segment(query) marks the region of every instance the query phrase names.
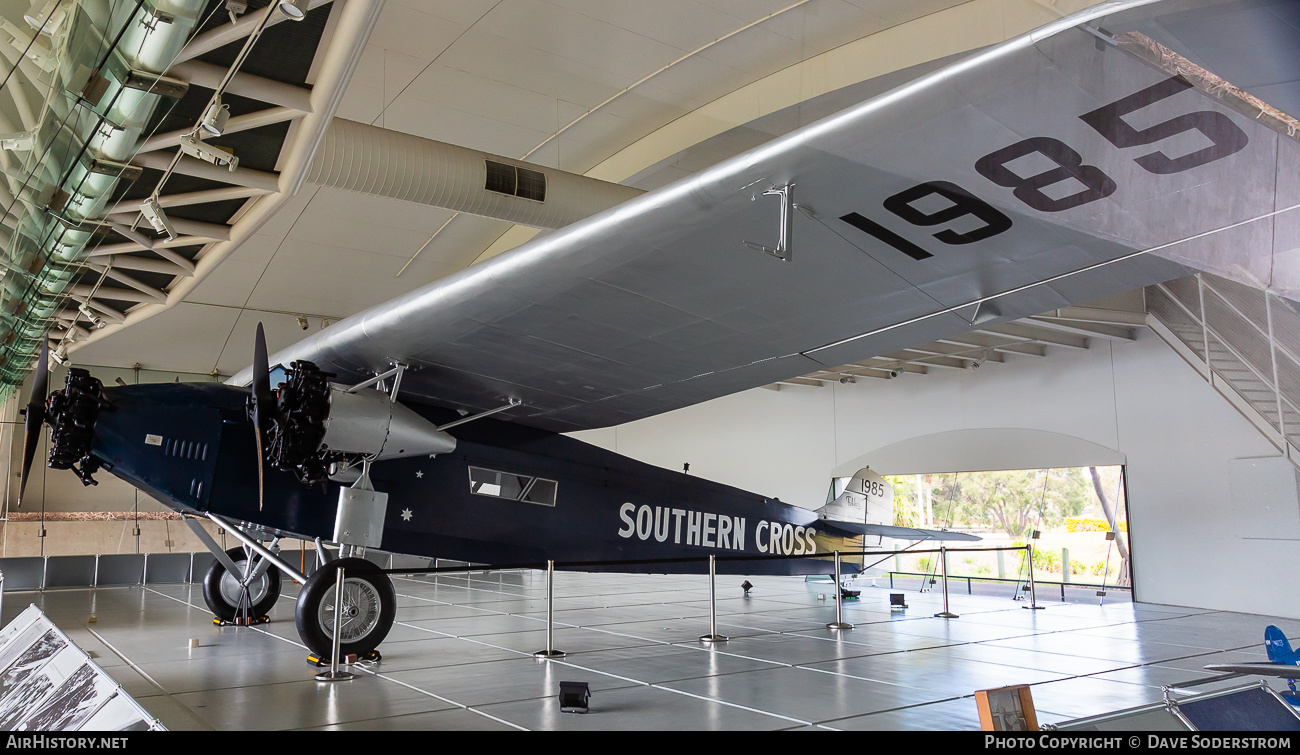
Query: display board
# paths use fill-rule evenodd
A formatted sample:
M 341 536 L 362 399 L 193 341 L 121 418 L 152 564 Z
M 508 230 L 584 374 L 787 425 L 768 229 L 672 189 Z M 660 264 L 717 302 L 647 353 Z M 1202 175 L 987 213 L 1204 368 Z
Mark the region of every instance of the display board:
M 128 731 L 161 730 L 165 728 L 129 695 L 36 606 L 31 605 L 0 631 L 0 731 Z

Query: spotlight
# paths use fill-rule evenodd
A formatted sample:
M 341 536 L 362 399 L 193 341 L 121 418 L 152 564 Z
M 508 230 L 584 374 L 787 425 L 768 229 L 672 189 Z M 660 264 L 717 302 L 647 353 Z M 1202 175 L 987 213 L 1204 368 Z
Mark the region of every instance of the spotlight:
M 247 10 L 248 4 L 247 0 L 226 0 L 225 5 L 226 10 L 231 14 L 235 16 L 243 15 Z
M 227 167 L 233 173 L 236 169 L 240 160 L 234 154 L 232 150 L 218 146 L 206 144 L 196 137 L 191 135 L 185 135 L 180 138 L 180 147 L 182 152 L 215 165 Z
M 66 17 L 67 8 L 60 5 L 60 0 L 49 0 L 39 11 L 23 16 L 25 22 L 34 30 L 43 35 L 52 36 L 57 33 Z
M 748 597 L 751 589 L 754 587 L 747 579 L 741 585 L 745 597 Z
M 178 235 L 167 216 L 161 207 L 157 198 L 151 197 L 141 203 L 140 210 L 143 217 L 157 232 L 165 234 L 169 241 L 176 239 Z
M 310 327 L 307 318 L 300 316 L 295 319 L 298 325 L 302 330 L 306 330 Z
M 908 607 L 905 601 L 905 594 L 901 593 L 890 593 L 890 604 L 891 610 L 904 610 Z
M 559 686 L 559 699 L 561 712 L 572 713 L 589 713 L 590 690 L 587 682 L 560 681 Z
M 286 15 L 290 20 L 299 21 L 303 20 L 309 9 L 309 0 L 279 0 L 278 4 L 280 11 Z
M 891 379 L 899 377 L 901 371 L 897 370 L 890 370 L 888 374 Z
M 11 134 L 0 136 L 0 148 L 8 151 L 21 152 L 31 151 L 34 145 L 34 133 L 30 131 L 15 134 Z
M 222 103 L 218 95 L 210 103 L 201 120 L 200 127 L 208 136 L 221 136 L 229 118 L 229 106 Z
M 78 307 L 79 312 L 91 322 L 96 329 L 102 329 L 107 326 L 107 322 L 98 316 L 85 304 L 80 304 Z
M 856 378 L 851 375 L 842 375 L 839 379 L 840 384 L 852 384 L 856 383 Z

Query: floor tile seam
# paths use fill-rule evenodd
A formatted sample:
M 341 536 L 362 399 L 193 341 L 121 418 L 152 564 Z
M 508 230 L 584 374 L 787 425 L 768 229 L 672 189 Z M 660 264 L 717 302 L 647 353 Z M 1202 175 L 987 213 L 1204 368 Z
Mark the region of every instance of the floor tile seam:
M 472 706 L 458 702 L 379 672 L 362 666 L 353 666 L 360 671 L 399 685 L 442 702 L 453 705 L 468 712 L 476 714 L 510 727 L 522 731 L 531 731 L 525 727 L 493 715 Z
M 1224 652 L 1233 652 L 1256 647 L 1256 642 L 1241 647 L 1224 649 L 1205 648 L 1197 646 L 1180 645 L 1172 643 L 1155 643 L 1174 647 L 1206 651 L 1180 656 L 1134 665 L 1152 665 L 1177 660 L 1182 660 Z M 1087 658 L 1093 660 L 1109 660 L 1104 658 L 1094 658 L 1090 656 L 1076 655 L 1046 650 L 1032 650 L 1029 652 L 1040 652 L 1070 658 Z M 971 644 L 1004 642 L 1008 640 L 1022 638 L 1007 638 L 1003 639 L 979 641 Z M 1141 647 L 1141 641 L 1135 641 Z M 994 647 L 1003 647 L 999 645 Z
M 638 685 L 662 690 L 712 702 L 726 706 L 739 708 L 804 725 L 811 725 L 809 722 L 758 709 L 745 706 L 719 699 L 702 696 L 625 676 L 583 666 L 560 659 L 547 659 L 547 663 L 554 663 L 616 679 Z M 526 656 L 531 654 L 513 649 L 496 646 L 486 643 L 462 637 L 455 638 L 504 650 Z M 437 633 L 436 630 L 428 630 Z
M 455 701 L 448 699 L 398 680 L 390 678 L 366 668 L 360 664 L 354 664 L 353 668 L 364 673 L 368 673 L 385 680 L 408 688 L 425 695 L 456 706 L 518 729 L 527 730 L 514 724 Z M 256 626 L 251 626 L 250 629 L 290 644 L 296 645 L 304 650 L 309 650 L 306 646 L 294 640 L 273 633 Z M 200 608 L 187 601 L 160 593 L 156 593 L 196 608 Z M 294 682 L 282 682 L 288 684 Z M 149 590 L 146 586 L 144 589 Z
M 646 682 L 632 678 L 606 672 L 558 659 L 552 659 L 548 661 L 573 668 L 635 683 L 645 687 L 685 696 L 700 700 L 780 719 L 807 726 L 812 724 L 811 722 L 717 698 L 676 689 L 660 684 Z M 748 672 L 730 672 L 732 673 L 716 676 L 729 676 Z
M 829 675 L 864 681 L 923 692 L 932 692 L 932 690 L 925 688 L 863 676 L 834 671 L 827 669 L 819 669 L 809 665 L 795 665 L 794 668 Z M 834 661 L 825 661 L 829 663 Z
M 494 592 L 510 598 L 544 599 L 543 595 L 522 595 L 481 588 L 462 587 L 457 585 L 457 589 L 472 589 L 479 592 Z M 656 601 L 650 601 L 643 603 L 636 603 L 616 607 L 646 606 L 651 605 L 676 605 L 680 602 Z M 579 595 L 559 597 L 582 598 L 599 598 L 606 593 L 584 594 Z M 773 601 L 788 605 L 797 606 L 802 604 L 792 600 L 788 601 L 772 599 Z M 431 585 L 431 583 L 407 578 L 398 577 L 398 579 L 419 584 Z M 635 596 L 636 592 L 618 591 L 607 594 L 625 596 L 631 594 Z M 657 593 L 664 592 L 663 588 L 645 591 L 649 593 Z M 708 599 L 702 595 L 694 600 L 702 602 Z M 591 610 L 589 609 L 560 609 L 564 610 Z M 541 591 L 545 588 L 538 586 L 537 591 Z M 420 596 L 407 596 L 411 597 L 422 597 Z
M 973 699 L 975 695 L 962 695 L 945 698 L 937 700 L 895 707 L 867 713 L 826 719 L 817 723 L 820 725 L 849 720 L 857 718 L 863 718 L 928 706 L 951 702 L 964 699 Z
M 157 689 L 166 697 L 179 706 L 194 720 L 206 726 L 211 726 L 206 720 L 164 687 L 100 634 L 90 627 L 84 628 L 101 643 L 120 658 Z M 174 600 L 179 600 L 161 593 L 157 593 Z M 149 590 L 148 586 L 143 589 Z

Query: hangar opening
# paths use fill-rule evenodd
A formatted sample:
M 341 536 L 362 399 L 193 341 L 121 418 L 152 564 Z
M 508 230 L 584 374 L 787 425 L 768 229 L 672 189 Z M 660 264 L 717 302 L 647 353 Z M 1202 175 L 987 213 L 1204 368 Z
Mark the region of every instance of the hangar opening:
M 980 547 L 1021 547 L 1032 543 L 1034 579 L 1048 592 L 1059 592 L 1063 600 L 1131 600 L 1131 556 L 1123 465 L 939 473 L 885 476 L 893 487 L 895 526 L 949 529 L 981 536 Z M 993 594 L 1021 590 L 1030 575 L 1025 555 L 1009 551 L 953 551 L 948 554 L 947 575 L 966 579 L 968 592 Z M 938 578 L 942 571 L 938 555 L 906 555 L 907 547 L 895 546 L 899 553 L 890 564 L 896 583 L 903 586 Z

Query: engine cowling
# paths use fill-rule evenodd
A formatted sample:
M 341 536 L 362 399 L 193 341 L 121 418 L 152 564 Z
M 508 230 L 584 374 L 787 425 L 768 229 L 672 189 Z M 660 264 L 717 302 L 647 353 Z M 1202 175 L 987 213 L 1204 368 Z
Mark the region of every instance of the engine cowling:
M 455 449 L 455 439 L 409 408 L 390 398 L 386 392 L 372 389 L 353 390 L 329 382 L 329 375 L 308 361 L 294 361 L 286 371 L 286 380 L 279 385 L 273 426 L 268 433 L 267 460 L 274 467 L 296 473 L 307 484 L 327 478 L 330 464 L 348 456 L 363 456 L 375 461 L 448 453 Z

